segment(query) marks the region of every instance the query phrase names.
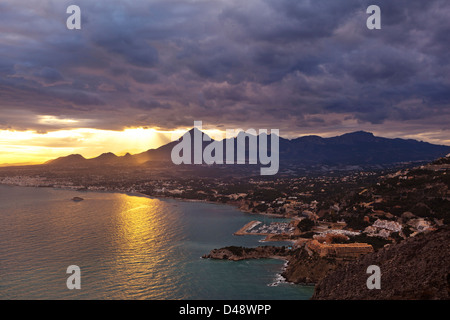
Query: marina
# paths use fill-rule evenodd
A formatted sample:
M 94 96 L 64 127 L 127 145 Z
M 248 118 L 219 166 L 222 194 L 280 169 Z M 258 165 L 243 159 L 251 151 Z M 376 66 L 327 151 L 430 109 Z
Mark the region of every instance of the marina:
M 245 225 L 234 234 L 237 235 L 261 235 L 265 236 L 278 235 L 293 235 L 296 228 L 295 225 L 296 221 L 288 222 L 272 222 L 268 224 L 264 223 L 260 221 L 251 221 Z

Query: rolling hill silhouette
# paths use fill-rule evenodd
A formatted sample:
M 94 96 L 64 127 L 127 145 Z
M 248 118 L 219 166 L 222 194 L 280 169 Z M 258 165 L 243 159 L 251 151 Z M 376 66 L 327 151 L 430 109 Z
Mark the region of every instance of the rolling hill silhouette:
M 289 140 L 279 136 L 279 153 L 280 163 L 295 163 L 301 165 L 385 165 L 403 162 L 422 161 L 430 161 L 444 156 L 450 152 L 450 146 L 438 145 L 411 139 L 393 139 L 375 136 L 370 132 L 359 131 L 329 138 L 323 138 L 319 136 L 305 136 Z M 95 158 L 87 159 L 80 155 L 76 154 L 58 158 L 47 162 L 46 166 L 97 166 L 120 165 L 141 165 L 153 162 L 171 162 L 171 154 L 173 147 L 180 141 L 174 141 L 155 149 L 151 149 L 141 153 L 133 155 L 117 156 L 112 153 L 105 153 Z M 191 135 L 191 142 L 197 129 L 193 128 L 183 135 Z M 202 149 L 215 140 L 203 141 Z M 236 156 L 237 138 L 231 138 L 234 146 Z M 248 156 L 248 142 L 244 147 Z M 260 138 L 268 138 L 263 133 Z M 267 145 L 270 151 L 270 138 Z M 202 136 L 207 135 L 201 131 Z M 246 134 L 242 132 L 240 135 Z

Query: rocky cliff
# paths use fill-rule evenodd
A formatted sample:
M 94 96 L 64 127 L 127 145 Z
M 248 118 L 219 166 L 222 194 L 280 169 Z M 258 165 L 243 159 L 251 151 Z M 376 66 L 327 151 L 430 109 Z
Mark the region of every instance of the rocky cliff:
M 312 299 L 354 299 L 361 300 L 371 299 L 384 300 L 399 299 L 403 300 L 418 299 L 450 299 L 450 228 L 446 227 L 433 232 L 418 235 L 395 245 L 391 245 L 376 252 L 365 255 L 359 259 L 340 266 L 331 272 L 316 285 L 314 294 Z M 366 273 L 367 267 L 371 265 L 378 265 L 381 270 L 381 289 L 368 290 L 366 283 L 370 275 Z
M 292 282 L 298 284 L 316 284 L 330 272 L 342 264 L 346 263 L 346 261 L 328 257 L 321 257 L 317 254 L 309 253 L 303 248 L 300 248 L 291 255 L 286 269 L 282 275 L 288 282 Z

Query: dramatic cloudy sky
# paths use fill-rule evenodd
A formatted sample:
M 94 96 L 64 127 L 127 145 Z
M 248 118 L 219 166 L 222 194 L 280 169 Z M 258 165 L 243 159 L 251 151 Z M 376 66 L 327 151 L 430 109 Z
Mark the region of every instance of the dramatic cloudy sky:
M 26 153 L 35 155 L 35 160 L 71 152 L 79 152 L 91 156 L 107 149 L 117 152 L 144 150 L 167 141 L 170 130 L 192 127 L 194 120 L 201 120 L 209 128 L 278 128 L 282 136 L 293 137 L 308 134 L 330 136 L 357 130 L 371 131 L 381 136 L 412 138 L 450 145 L 450 1 L 446 0 L 118 0 L 53 1 L 41 0 L 1 0 L 0 5 L 0 162 L 24 162 Z M 82 14 L 82 30 L 66 29 L 66 8 L 73 3 L 81 7 Z M 366 8 L 373 3 L 381 7 L 382 30 L 368 30 Z

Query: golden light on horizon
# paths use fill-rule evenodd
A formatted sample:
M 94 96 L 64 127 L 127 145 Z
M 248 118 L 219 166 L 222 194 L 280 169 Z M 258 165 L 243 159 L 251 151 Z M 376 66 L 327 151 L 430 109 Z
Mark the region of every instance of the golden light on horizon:
M 38 123 L 43 124 L 51 125 L 54 124 L 72 124 L 80 122 L 78 120 L 70 119 L 61 119 L 53 116 L 49 116 L 43 115 L 42 116 L 38 116 Z
M 121 157 L 127 153 L 134 154 L 157 148 L 179 138 L 192 128 L 186 127 L 178 128 L 171 130 L 164 130 L 157 128 L 137 127 L 139 128 L 128 128 L 121 131 L 86 128 L 64 129 L 49 132 L 4 130 L 0 130 L 0 166 L 40 164 L 53 159 L 74 154 L 80 154 L 86 158 L 94 158 L 104 153 L 111 152 Z M 444 139 L 442 131 L 429 132 L 425 133 L 417 132 L 406 135 L 399 131 L 388 134 L 384 132 L 378 132 L 375 127 L 365 128 L 380 137 L 411 139 L 437 144 L 450 145 L 450 141 L 446 134 Z M 286 139 L 296 138 L 300 136 L 313 134 L 324 137 L 337 136 L 348 132 L 357 130 L 359 128 L 347 128 L 347 130 L 339 130 L 331 132 L 310 132 L 294 135 L 285 134 Z M 223 140 L 226 136 L 226 131 L 206 126 L 201 130 L 215 140 Z M 41 121 L 48 123 L 58 124 L 62 121 L 66 124 L 74 124 L 77 120 L 65 119 L 59 119 L 52 117 L 42 116 Z
M 161 131 L 151 128 L 130 128 L 120 131 L 80 128 L 81 129 L 62 130 L 40 133 L 33 131 L 20 131 L 0 130 L 0 165 L 17 164 L 40 164 L 55 158 L 72 154 L 80 154 L 87 158 L 92 158 L 98 156 L 103 153 L 110 152 L 114 153 L 119 156 L 128 153 L 134 154 L 158 147 L 171 141 L 171 132 L 167 131 Z
M 172 130 L 162 130 L 155 128 L 140 128 L 129 128 L 119 131 L 88 128 L 66 129 L 42 133 L 30 130 L 26 131 L 0 130 L 0 166 L 17 165 L 41 164 L 53 159 L 74 154 L 80 154 L 86 158 L 94 158 L 104 153 L 111 152 L 119 156 L 123 156 L 127 153 L 134 154 L 157 148 L 179 138 L 191 128 L 180 128 Z M 215 129 L 204 129 L 203 131 L 214 139 L 224 139 L 226 134 L 222 131 Z M 70 120 L 62 120 L 51 117 L 42 117 L 41 121 L 72 121 Z

